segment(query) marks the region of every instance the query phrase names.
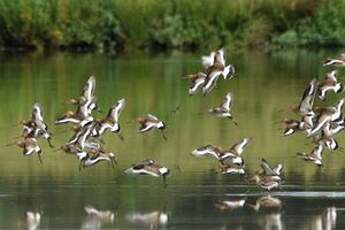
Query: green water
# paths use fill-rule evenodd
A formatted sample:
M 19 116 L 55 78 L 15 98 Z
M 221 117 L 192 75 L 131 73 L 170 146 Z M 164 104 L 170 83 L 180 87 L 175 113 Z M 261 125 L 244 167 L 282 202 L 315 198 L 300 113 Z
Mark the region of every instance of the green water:
M 41 229 L 154 228 L 189 229 L 194 228 L 229 229 L 322 229 L 329 225 L 341 229 L 345 224 L 341 217 L 345 204 L 345 157 L 343 152 L 327 152 L 324 157 L 325 168 L 320 169 L 297 158 L 295 152 L 312 150 L 312 144 L 300 133 L 284 139 L 279 121 L 286 117 L 295 117 L 292 113 L 284 112 L 284 108 L 297 104 L 307 83 L 316 76 L 326 73 L 320 64 L 324 57 L 336 55 L 336 51 L 310 51 L 297 50 L 270 54 L 254 53 L 233 55 L 230 60 L 236 66 L 237 74 L 234 79 L 220 82 L 207 98 L 199 94 L 192 97 L 188 96 L 188 82 L 180 79 L 183 75 L 197 71 L 200 65 L 200 54 L 185 54 L 175 53 L 163 55 L 129 54 L 115 58 L 99 54 L 71 54 L 35 55 L 1 54 L 0 59 L 0 105 L 0 142 L 2 146 L 13 142 L 13 138 L 21 134 L 21 127 L 14 125 L 20 120 L 30 118 L 32 105 L 36 99 L 44 107 L 44 116 L 54 137 L 53 143 L 57 149 L 73 135 L 70 126 L 55 126 L 53 121 L 70 108 L 64 101 L 78 96 L 85 81 L 91 75 L 95 75 L 97 80 L 96 94 L 102 113 L 95 113 L 95 117 L 102 118 L 106 113 L 108 107 L 121 98 L 127 98 L 128 104 L 121 116 L 121 127 L 124 141 L 112 134 L 107 134 L 104 139 L 106 148 L 117 154 L 119 163 L 114 170 L 109 164 L 103 163 L 79 172 L 77 159 L 70 155 L 52 150 L 45 142 L 41 142 L 44 163 L 40 165 L 37 157 L 23 157 L 20 149 L 14 146 L 2 147 L 0 166 L 0 229 L 27 229 L 25 211 L 36 211 L 41 213 Z M 215 205 L 216 201 L 245 198 L 251 202 L 265 193 L 254 186 L 247 186 L 239 176 L 224 176 L 217 173 L 217 162 L 211 159 L 196 159 L 191 156 L 191 151 L 197 147 L 207 144 L 219 145 L 225 148 L 243 137 L 251 137 L 253 141 L 243 155 L 248 173 L 253 173 L 258 169 L 262 157 L 274 163 L 283 162 L 285 182 L 280 192 L 272 193 L 284 203 L 280 210 L 263 210 L 256 212 L 247 207 L 229 212 L 216 210 Z M 167 187 L 160 179 L 148 177 L 133 178 L 124 176 L 122 172 L 132 164 L 147 158 L 152 158 L 171 169 L 171 176 L 167 178 Z M 137 134 L 136 117 L 152 112 L 167 122 L 168 141 L 164 141 L 158 131 L 143 135 Z M 228 90 L 234 94 L 233 114 L 240 127 L 236 127 L 231 121 L 218 119 L 208 114 L 208 109 L 219 104 Z M 86 214 L 84 206 L 92 206 L 100 210 L 109 210 L 114 213 L 114 221 L 103 221 Z M 334 104 L 341 96 L 332 95 L 324 104 Z M 345 142 L 343 135 L 336 138 L 341 146 Z M 336 221 L 328 216 L 335 211 L 337 215 Z M 178 105 L 179 109 L 176 113 L 171 113 Z M 345 71 L 339 71 L 339 75 L 345 75 Z

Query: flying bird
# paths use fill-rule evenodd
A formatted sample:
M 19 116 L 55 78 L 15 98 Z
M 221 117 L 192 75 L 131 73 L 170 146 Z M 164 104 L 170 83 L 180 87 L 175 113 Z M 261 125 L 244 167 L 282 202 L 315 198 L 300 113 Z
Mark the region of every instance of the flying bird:
M 151 114 L 149 114 L 141 118 L 140 116 L 137 120 L 137 121 L 140 125 L 139 130 L 138 128 L 138 133 L 144 133 L 149 131 L 153 129 L 157 129 L 161 131 L 162 136 L 164 140 L 168 140 L 167 139 L 163 131 L 166 129 L 166 126 L 164 122 L 160 120 L 159 119 L 159 118 Z
M 189 95 L 191 96 L 195 95 L 198 90 L 202 88 L 206 81 L 206 79 L 207 75 L 203 72 L 199 72 L 196 74 L 192 74 L 187 76 L 186 79 L 190 79 L 191 80 L 191 84 L 189 90 Z
M 32 137 L 26 137 L 28 138 L 24 138 L 24 140 L 20 141 L 17 142 L 17 146 L 23 149 L 23 155 L 26 156 L 30 156 L 35 153 L 36 153 L 41 164 L 42 162 L 41 155 L 42 151 L 40 147 L 36 138 Z
M 231 92 L 227 93 L 222 104 L 218 107 L 213 108 L 209 110 L 209 112 L 217 117 L 223 118 L 227 118 L 233 121 L 236 126 L 238 126 L 237 121 L 236 123 L 233 119 L 232 113 L 231 115 L 230 111 L 232 107 L 233 99 Z
M 132 165 L 132 166 L 123 172 L 127 175 L 147 175 L 155 177 L 162 177 L 164 181 L 167 175 L 168 176 L 170 174 L 170 170 L 166 167 L 157 164 L 155 160 L 148 159 Z
M 337 94 L 337 93 L 342 92 L 344 88 L 343 84 L 337 81 L 336 75 L 336 71 L 334 70 L 333 72 L 327 73 L 322 83 L 320 84 L 319 89 L 319 95 L 318 95 L 321 100 L 325 100 L 326 96 L 329 91 L 332 91 Z
M 324 61 L 323 66 L 332 66 L 341 67 L 345 67 L 345 53 L 343 53 L 341 54 L 335 58 L 328 58 Z
M 322 166 L 322 155 L 324 148 L 322 144 L 318 145 L 313 149 L 311 153 L 307 154 L 302 152 L 303 153 L 297 153 L 303 160 L 312 162 L 313 163 L 318 166 Z
M 108 113 L 106 117 L 103 119 L 99 121 L 97 121 L 95 127 L 93 131 L 93 135 L 92 136 L 100 137 L 101 136 L 108 130 L 113 133 L 118 133 L 120 132 L 120 128 L 119 119 L 121 113 L 127 105 L 127 101 L 124 99 L 120 99 L 119 101 L 110 108 Z

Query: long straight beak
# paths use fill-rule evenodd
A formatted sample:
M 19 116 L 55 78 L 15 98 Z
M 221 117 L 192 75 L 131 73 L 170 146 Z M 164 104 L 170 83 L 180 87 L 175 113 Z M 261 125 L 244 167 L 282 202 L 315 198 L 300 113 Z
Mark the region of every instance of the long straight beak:
M 14 143 L 10 143 L 3 146 L 6 147 L 12 146 L 18 144 L 15 142 Z
M 167 138 L 163 130 L 161 130 L 161 133 L 164 140 L 167 141 Z
M 11 139 L 18 139 L 24 136 L 21 135 L 20 136 L 16 136 Z

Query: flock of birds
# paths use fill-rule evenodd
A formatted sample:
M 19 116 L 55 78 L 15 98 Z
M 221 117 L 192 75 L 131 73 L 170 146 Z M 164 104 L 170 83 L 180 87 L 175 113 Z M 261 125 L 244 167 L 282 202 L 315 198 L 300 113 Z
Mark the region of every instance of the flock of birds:
M 54 122 L 58 125 L 70 123 L 75 134 L 60 148 L 67 153 L 75 155 L 79 161 L 79 170 L 89 167 L 103 161 L 111 162 L 113 168 L 117 162 L 116 154 L 105 149 L 102 137 L 108 132 L 115 134 L 122 139 L 120 123 L 120 116 L 127 104 L 126 99 L 121 99 L 111 106 L 105 118 L 97 120 L 92 116 L 93 111 L 99 110 L 95 94 L 96 84 L 96 78 L 92 75 L 87 81 L 79 97 L 67 100 L 70 104 L 74 105 L 76 109 L 68 111 Z M 289 109 L 302 117 L 301 120 L 293 119 L 284 119 L 284 136 L 289 136 L 297 132 L 304 132 L 307 136 L 312 138 L 315 146 L 311 153 L 297 153 L 301 158 L 320 166 L 322 165 L 322 154 L 325 148 L 332 150 L 341 149 L 335 138 L 345 127 L 345 121 L 342 111 L 345 99 L 341 99 L 335 106 L 319 107 L 314 106 L 314 101 L 317 97 L 321 100 L 325 100 L 330 92 L 338 93 L 342 92 L 344 88 L 343 84 L 337 81 L 335 69 L 326 75 L 322 82 L 313 79 L 305 90 L 299 105 Z M 253 175 L 247 175 L 242 154 L 252 138 L 242 138 L 227 150 L 217 146 L 209 145 L 202 146 L 192 151 L 192 155 L 196 157 L 211 157 L 217 159 L 220 165 L 220 171 L 224 174 L 240 174 L 249 183 L 253 183 L 268 191 L 279 187 L 283 181 L 282 172 L 284 166 L 280 163 L 273 166 L 263 158 L 261 162 L 262 171 L 258 171 Z M 187 75 L 185 78 L 191 81 L 189 92 L 191 96 L 201 91 L 203 95 L 207 95 L 214 89 L 221 78 L 225 80 L 232 79 L 235 74 L 234 66 L 226 63 L 223 49 L 221 49 L 201 58 L 202 70 L 194 74 Z M 24 156 L 30 156 L 36 153 L 39 160 L 42 164 L 42 151 L 38 139 L 44 139 L 48 142 L 49 146 L 53 148 L 51 141 L 52 135 L 48 129 L 48 125 L 44 121 L 42 107 L 37 101 L 33 107 L 31 120 L 21 122 L 23 127 L 22 140 L 15 143 L 23 149 Z M 147 159 L 134 164 L 123 172 L 128 175 L 148 175 L 165 179 L 170 172 L 168 168 L 151 159 Z M 154 130 L 160 131 L 164 140 L 168 140 L 165 135 L 166 124 L 156 116 L 151 113 L 137 119 L 139 125 L 138 133 L 145 133 Z M 233 102 L 233 96 L 230 92 L 225 95 L 224 101 L 217 107 L 210 109 L 209 112 L 216 117 L 229 119 L 238 126 L 231 113 Z M 323 66 L 345 66 L 345 53 L 334 59 L 328 59 L 324 62 Z
M 345 127 L 345 120 L 342 111 L 345 102 L 345 98 L 341 99 L 336 105 L 323 107 L 314 106 L 314 101 L 317 97 L 324 102 L 331 91 L 338 94 L 344 91 L 344 87 L 343 83 L 338 82 L 336 76 L 336 69 L 326 74 L 325 78 L 319 82 L 315 79 L 311 80 L 304 92 L 300 102 L 297 106 L 289 108 L 289 111 L 296 113 L 302 119 L 285 119 L 282 121 L 284 129 L 283 136 L 289 136 L 297 132 L 304 132 L 308 138 L 312 138 L 312 142 L 316 145 L 310 153 L 296 153 L 303 160 L 322 166 L 322 155 L 325 148 L 334 151 L 341 148 L 335 138 Z M 252 175 L 247 175 L 245 169 L 244 161 L 241 155 L 250 142 L 251 138 L 244 138 L 236 143 L 228 149 L 224 149 L 209 144 L 195 149 L 192 154 L 198 157 L 209 157 L 217 159 L 220 165 L 220 171 L 224 174 L 238 174 L 242 175 L 246 182 L 255 184 L 268 191 L 279 187 L 284 180 L 282 176 L 283 166 L 281 163 L 274 166 L 270 165 L 265 159 L 261 160 L 261 170 Z M 213 83 L 213 88 L 219 76 L 223 74 L 225 80 L 227 78 L 220 68 L 217 74 L 210 74 L 210 69 L 206 66 L 206 71 L 191 76 L 192 82 L 189 92 L 192 96 L 198 88 L 202 88 L 204 95 L 210 91 L 205 89 L 209 86 L 206 82 L 211 81 L 211 77 L 217 78 Z M 212 109 L 208 111 L 218 117 L 234 119 L 230 112 L 233 102 L 231 93 L 227 93 L 223 103 L 218 107 Z M 345 67 L 345 54 L 341 54 L 340 56 L 334 59 L 327 59 L 323 64 L 323 66 Z M 210 59 L 214 56 L 214 62 L 223 58 L 217 58 L 217 55 L 224 58 L 222 49 L 208 56 L 202 58 L 202 62 L 208 64 Z M 269 201 L 271 205 L 278 204 L 277 199 L 268 196 L 264 199 Z M 199 78 L 204 78 L 205 75 L 210 77 L 203 84 L 196 86 Z M 244 206 L 243 201 L 238 201 L 231 205 Z M 234 74 L 234 68 L 232 67 L 230 72 Z M 219 64 L 216 66 L 226 66 Z
M 74 105 L 76 109 L 68 111 L 54 122 L 58 125 L 72 123 L 73 136 L 60 148 L 66 153 L 75 155 L 79 162 L 79 170 L 89 167 L 103 161 L 111 162 L 113 168 L 117 162 L 116 154 L 105 149 L 102 137 L 108 132 L 115 134 L 122 140 L 120 121 L 120 116 L 127 104 L 126 99 L 121 99 L 111 106 L 105 118 L 98 120 L 93 117 L 92 111 L 99 110 L 95 94 L 96 78 L 92 75 L 87 81 L 79 98 L 67 100 L 70 104 Z M 289 111 L 296 113 L 302 119 L 283 119 L 283 136 L 289 136 L 298 132 L 305 133 L 307 138 L 312 138 L 314 147 L 310 154 L 296 153 L 303 160 L 322 166 L 322 156 L 325 149 L 332 151 L 341 149 L 335 137 L 345 129 L 345 120 L 342 110 L 344 106 L 345 97 L 332 106 L 323 107 L 313 106 L 316 98 L 325 101 L 330 92 L 338 94 L 344 91 L 344 84 L 337 81 L 336 69 L 326 74 L 325 78 L 320 82 L 316 79 L 312 79 L 305 90 L 300 103 L 296 106 L 289 108 Z M 251 141 L 251 138 L 243 138 L 227 149 L 208 144 L 195 149 L 191 154 L 196 157 L 208 157 L 215 158 L 219 163 L 219 169 L 222 174 L 241 174 L 247 183 L 255 184 L 268 191 L 279 187 L 284 180 L 282 176 L 283 168 L 282 163 L 272 166 L 266 159 L 261 159 L 261 170 L 252 175 L 247 175 L 242 154 Z M 223 48 L 202 57 L 202 70 L 194 74 L 188 75 L 184 78 L 191 80 L 189 95 L 193 96 L 200 90 L 204 96 L 209 94 L 216 86 L 221 76 L 225 80 L 233 78 L 235 74 L 235 67 L 230 64 L 226 65 Z M 23 156 L 37 155 L 40 163 L 44 163 L 41 156 L 42 152 L 38 139 L 45 139 L 51 148 L 55 147 L 51 143 L 52 135 L 44 121 L 42 107 L 37 101 L 33 107 L 31 120 L 21 122 L 23 129 L 22 140 L 14 143 L 23 149 Z M 246 206 L 250 207 L 257 211 L 261 208 L 272 208 L 281 209 L 281 200 L 269 194 L 258 198 L 254 203 L 248 203 L 246 199 L 218 201 L 216 208 L 220 210 L 232 210 Z M 128 175 L 146 175 L 165 178 L 169 175 L 170 170 L 151 159 L 147 159 L 134 164 L 123 172 Z M 144 133 L 156 130 L 160 131 L 164 140 L 168 140 L 165 135 L 166 123 L 154 115 L 148 114 L 137 119 L 139 133 Z M 233 96 L 229 91 L 220 105 L 209 110 L 210 114 L 220 118 L 230 119 L 234 124 L 238 126 L 231 113 L 233 102 Z M 91 207 L 84 207 L 89 216 L 97 217 L 97 221 L 102 220 L 113 222 L 115 213 L 108 211 L 100 211 Z M 345 53 L 334 59 L 327 59 L 322 66 L 345 67 Z M 35 229 L 39 226 L 41 219 L 41 213 L 27 212 L 27 222 Z M 166 223 L 168 217 L 164 214 L 158 218 Z M 153 216 L 157 219 L 156 212 Z M 140 217 L 134 216 L 134 220 Z
M 69 123 L 73 125 L 72 129 L 75 134 L 60 148 L 67 153 L 73 154 L 80 160 L 79 169 L 92 166 L 100 162 L 105 161 L 111 162 L 114 167 L 117 162 L 117 156 L 112 152 L 107 151 L 104 147 L 102 138 L 105 133 L 110 132 L 116 134 L 122 139 L 124 138 L 120 133 L 120 128 L 119 119 L 121 113 L 127 105 L 127 101 L 123 99 L 118 100 L 113 106 L 111 106 L 108 113 L 104 119 L 97 120 L 92 116 L 92 112 L 98 108 L 95 95 L 96 79 L 92 75 L 87 81 L 82 91 L 80 98 L 67 100 L 77 108 L 73 111 L 69 110 L 61 117 L 54 122 L 57 125 Z M 20 122 L 23 126 L 22 140 L 15 143 L 23 149 L 23 155 L 26 156 L 37 154 L 39 161 L 43 162 L 41 157 L 42 151 L 37 139 L 46 139 L 50 147 L 54 147 L 51 142 L 52 134 L 48 131 L 48 126 L 44 121 L 42 107 L 37 101 L 33 107 L 31 120 Z M 165 178 L 169 173 L 169 169 L 160 165 L 153 160 L 148 159 L 133 165 L 125 171 L 126 174 L 133 175 L 142 174 Z M 152 114 L 137 118 L 137 121 L 140 125 L 137 133 L 145 133 L 151 130 L 156 129 L 161 130 L 163 138 L 166 139 L 163 132 L 165 128 L 165 123 Z

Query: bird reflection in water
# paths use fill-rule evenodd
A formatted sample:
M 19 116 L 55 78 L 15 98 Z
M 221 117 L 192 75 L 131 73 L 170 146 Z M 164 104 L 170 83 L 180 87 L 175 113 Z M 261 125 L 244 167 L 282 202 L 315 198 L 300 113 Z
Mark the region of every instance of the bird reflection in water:
M 26 213 L 26 217 L 27 229 L 30 230 L 35 230 L 39 228 L 41 221 L 41 214 L 42 213 L 38 212 L 27 211 Z
M 89 205 L 84 207 L 85 212 L 87 213 L 87 217 L 85 219 L 82 224 L 81 229 L 85 230 L 88 229 L 101 229 L 103 223 L 104 224 L 113 224 L 114 222 L 115 216 L 114 212 L 113 212 L 109 210 L 102 211 L 104 210 L 99 210 Z
M 301 228 L 301 229 L 320 230 L 327 230 L 336 229 L 336 226 L 337 212 L 335 207 L 327 207 L 323 212 L 316 215 L 311 216 L 305 223 Z
M 126 220 L 132 223 L 142 226 L 147 226 L 151 229 L 162 227 L 167 225 L 169 217 L 167 213 L 166 212 L 158 211 L 152 211 L 154 212 L 143 213 L 135 212 L 127 214 L 126 215 Z
M 280 230 L 284 229 L 281 216 L 282 216 L 280 212 L 277 212 L 273 213 L 266 213 L 268 214 L 258 216 L 257 221 L 257 223 L 259 227 L 259 229 L 276 230 Z
M 251 204 L 247 202 L 246 205 L 251 208 L 257 212 L 262 211 L 265 213 L 262 215 L 258 215 L 257 218 L 257 223 L 260 227 L 260 229 L 270 229 L 279 230 L 283 229 L 283 224 L 281 218 L 281 213 L 282 203 L 280 199 L 273 197 L 269 194 L 270 195 L 258 197 L 255 202 L 255 204 Z
M 262 196 L 256 199 L 255 204 L 253 204 L 247 203 L 247 206 L 251 207 L 253 210 L 258 211 L 263 209 L 268 210 L 280 210 L 282 206 L 282 203 L 280 199 L 274 197 L 269 194 L 270 195 L 264 196 Z
M 224 200 L 218 201 L 215 205 L 216 209 L 220 211 L 231 211 L 242 208 L 244 207 L 246 199 L 241 199 L 239 200 Z

